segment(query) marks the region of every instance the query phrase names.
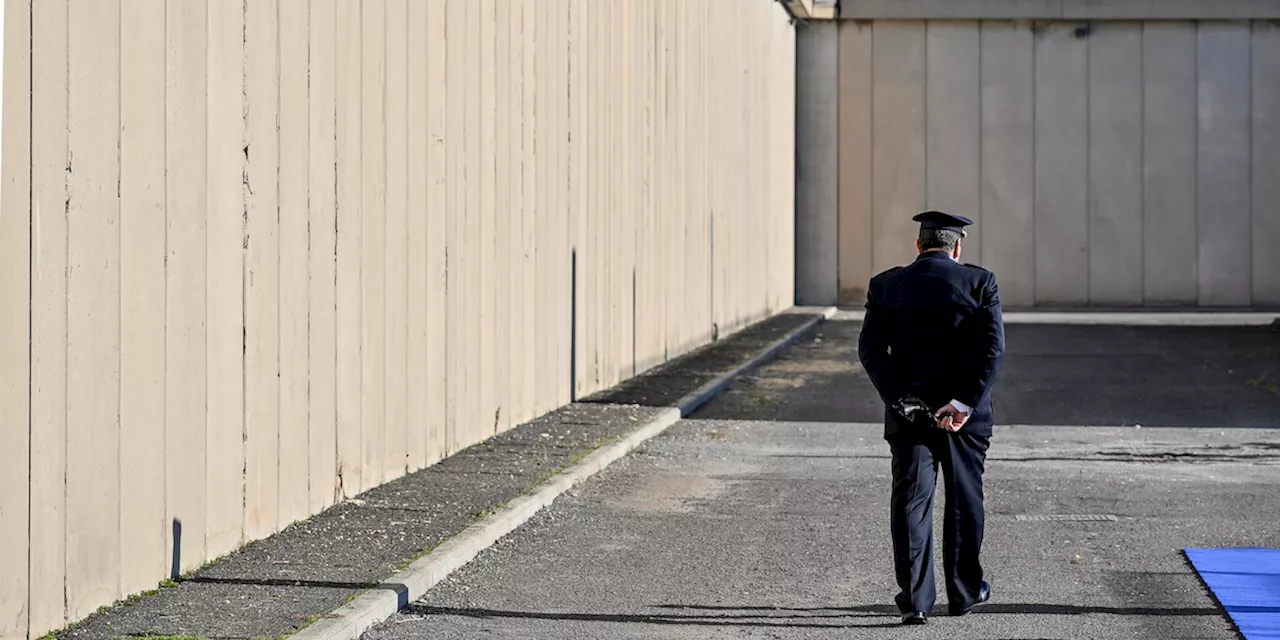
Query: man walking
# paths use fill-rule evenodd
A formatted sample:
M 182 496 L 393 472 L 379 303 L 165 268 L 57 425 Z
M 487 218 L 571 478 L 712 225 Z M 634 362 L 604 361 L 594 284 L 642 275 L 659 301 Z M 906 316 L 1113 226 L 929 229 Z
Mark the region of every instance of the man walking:
M 990 393 L 1004 350 L 1004 329 L 996 279 L 991 271 L 959 262 L 967 218 L 930 210 L 912 218 L 920 224 L 915 262 L 875 275 L 868 289 L 865 318 L 859 339 L 859 358 L 886 405 L 885 435 L 892 452 L 891 528 L 898 593 L 896 599 L 904 624 L 924 624 L 935 601 L 932 532 L 932 508 L 938 466 L 942 468 L 946 502 L 943 537 L 944 574 L 950 614 L 962 615 L 991 596 L 979 559 L 984 527 L 982 473 L 994 421 Z

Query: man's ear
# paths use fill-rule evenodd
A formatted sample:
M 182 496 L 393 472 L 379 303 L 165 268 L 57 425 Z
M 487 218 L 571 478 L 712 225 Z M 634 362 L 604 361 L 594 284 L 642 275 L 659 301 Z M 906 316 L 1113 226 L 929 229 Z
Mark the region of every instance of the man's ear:
M 921 243 L 919 239 L 918 238 L 915 242 L 916 250 L 917 248 L 917 253 L 919 254 L 923 253 L 923 251 Z

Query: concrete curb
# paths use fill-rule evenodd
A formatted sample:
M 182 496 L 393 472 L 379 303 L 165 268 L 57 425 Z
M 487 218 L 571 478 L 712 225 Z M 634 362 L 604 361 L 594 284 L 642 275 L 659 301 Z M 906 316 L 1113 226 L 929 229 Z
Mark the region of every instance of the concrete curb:
M 819 315 L 768 346 L 749 361 L 708 383 L 627 436 L 593 452 L 579 463 L 563 471 L 542 484 L 535 492 L 515 499 L 493 514 L 471 525 L 401 571 L 308 627 L 289 637 L 293 640 L 357 640 L 363 633 L 419 598 L 451 573 L 471 561 L 481 552 L 523 524 L 569 489 L 592 476 L 694 411 L 720 392 L 733 379 L 772 358 L 781 350 L 817 325 L 833 316 L 837 310 L 832 307 L 813 311 Z
M 1264 326 L 1280 323 L 1280 313 L 1262 311 L 1039 311 L 1006 311 L 1003 316 L 1006 325 L 1021 324 L 1040 324 L 1106 326 L 1164 326 L 1209 327 Z M 863 320 L 863 310 L 844 310 L 836 313 L 836 319 L 858 321 Z

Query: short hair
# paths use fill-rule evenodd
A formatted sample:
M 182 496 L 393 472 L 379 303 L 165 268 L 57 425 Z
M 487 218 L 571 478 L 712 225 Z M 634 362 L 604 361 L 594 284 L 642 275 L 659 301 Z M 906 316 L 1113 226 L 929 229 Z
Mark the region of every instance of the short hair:
M 962 236 L 961 233 L 953 230 L 939 229 L 921 229 L 919 232 L 919 240 L 922 250 L 929 250 L 940 249 L 950 252 L 954 251 Z

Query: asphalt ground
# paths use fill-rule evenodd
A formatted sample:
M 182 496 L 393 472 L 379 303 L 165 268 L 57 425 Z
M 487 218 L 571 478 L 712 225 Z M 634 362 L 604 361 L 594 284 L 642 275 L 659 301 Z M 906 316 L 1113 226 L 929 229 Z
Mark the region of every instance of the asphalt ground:
M 998 421 L 986 474 L 987 530 L 984 564 L 993 588 L 992 601 L 963 618 L 948 617 L 942 594 L 929 625 L 905 630 L 898 625 L 888 531 L 889 457 L 878 423 L 883 410 L 856 362 L 857 323 L 831 322 L 770 364 L 738 380 L 714 402 L 562 498 L 398 615 L 367 634 L 368 640 L 423 638 L 981 638 L 985 639 L 1110 638 L 1236 638 L 1235 631 L 1181 554 L 1183 547 L 1280 546 L 1280 441 L 1280 333 L 1273 328 L 1217 328 L 1008 326 L 1009 354 L 996 397 Z

